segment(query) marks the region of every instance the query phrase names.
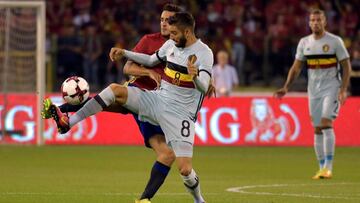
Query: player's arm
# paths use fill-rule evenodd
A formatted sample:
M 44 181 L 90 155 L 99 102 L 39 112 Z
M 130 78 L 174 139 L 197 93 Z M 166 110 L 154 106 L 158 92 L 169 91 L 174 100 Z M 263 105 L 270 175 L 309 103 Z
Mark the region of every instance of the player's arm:
M 123 69 L 123 73 L 126 75 L 138 77 L 147 76 L 154 80 L 159 86 L 161 79 L 161 78 L 160 74 L 156 73 L 156 72 L 138 64 L 130 60 L 128 60 L 125 65 Z M 147 35 L 144 35 L 140 40 L 133 49 L 134 52 L 145 53 L 147 53 L 150 40 Z
M 342 84 L 341 84 L 338 97 L 340 104 L 344 104 L 347 94 L 347 90 L 349 83 L 351 70 L 350 57 L 348 52 L 344 44 L 343 40 L 339 37 L 338 37 L 336 42 L 337 42 L 335 50 L 337 59 L 342 67 L 343 71 L 342 76 Z
M 349 85 L 351 69 L 351 65 L 350 60 L 351 59 L 347 58 L 341 61 L 340 62 L 341 65 L 343 70 L 342 77 L 342 85 L 341 83 L 339 94 L 339 98 L 340 104 L 344 104 L 346 97 L 347 93 L 347 89 Z
M 206 94 L 209 87 L 211 76 L 210 78 L 210 73 L 207 71 L 203 71 L 205 72 L 199 72 L 199 74 L 197 75 L 195 75 L 194 80 L 193 80 L 197 89 L 201 92 L 205 94 Z
M 152 67 L 160 63 L 161 62 L 158 57 L 156 53 L 152 55 L 142 54 L 144 53 L 138 53 L 134 52 L 119 48 L 113 47 L 110 52 L 109 56 L 110 56 L 111 61 L 115 61 L 121 59 L 123 56 L 135 62 L 143 65 L 148 67 Z
M 278 90 L 274 93 L 274 96 L 277 98 L 282 98 L 288 91 L 293 82 L 299 75 L 301 71 L 301 69 L 303 65 L 303 61 L 296 59 L 295 59 L 293 64 L 289 71 L 288 76 L 287 74 L 287 79 L 283 87 Z
M 136 77 L 147 76 L 151 77 L 149 76 L 154 73 L 153 72 L 157 73 L 156 72 L 143 66 L 141 66 L 134 62 L 130 60 L 128 60 L 125 65 L 123 71 L 124 74 L 134 76 Z
M 187 65 L 188 70 L 188 74 L 192 76 L 193 77 L 193 81 L 195 85 L 196 89 L 205 94 L 206 94 L 209 87 L 210 82 L 211 78 L 211 71 L 213 64 L 213 55 L 211 51 L 207 52 L 209 53 L 205 53 L 205 57 L 202 59 L 200 59 L 200 63 L 199 67 L 195 67 L 196 58 L 195 56 L 190 58 Z
M 125 65 L 123 71 L 124 74 L 134 76 L 136 77 L 147 76 L 149 77 L 157 83 L 157 85 L 160 85 L 161 77 L 162 76 L 153 70 L 149 69 L 148 69 L 142 66 L 141 66 L 134 62 L 130 60 L 128 60 Z
M 305 60 L 304 52 L 305 40 L 303 39 L 301 39 L 298 44 L 296 52 L 295 60 L 288 73 L 286 82 L 285 82 L 284 86 L 276 91 L 275 90 L 274 97 L 275 97 L 279 99 L 283 97 L 288 91 L 293 82 L 299 75 L 301 71 L 301 69 Z
M 109 54 L 111 61 L 119 60 L 120 58 L 124 56 L 133 61 L 139 64 L 141 64 L 148 67 L 152 67 L 166 60 L 166 52 L 169 47 L 173 44 L 173 40 L 167 40 L 157 52 L 152 55 L 142 54 L 144 53 L 138 53 L 126 50 L 119 48 L 115 48 L 115 47 L 111 49 Z

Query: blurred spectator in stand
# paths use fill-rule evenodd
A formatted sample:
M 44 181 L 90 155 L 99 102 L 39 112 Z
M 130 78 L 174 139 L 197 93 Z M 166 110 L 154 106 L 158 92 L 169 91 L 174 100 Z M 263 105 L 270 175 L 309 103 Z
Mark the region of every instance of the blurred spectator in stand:
M 324 2 L 324 5 L 323 5 L 326 16 L 326 20 L 328 25 L 331 25 L 329 26 L 327 27 L 330 28 L 336 27 L 337 23 L 336 20 L 337 16 L 337 12 L 334 10 L 333 5 L 330 1 L 328 1 Z M 335 30 L 333 29 L 328 29 L 329 32 L 333 32 Z
M 47 1 L 46 10 L 46 12 L 47 22 L 51 22 L 46 24 L 48 28 L 50 33 L 57 33 L 60 31 L 62 24 L 60 23 L 64 20 L 62 18 L 64 14 L 66 6 L 65 1 L 61 1 L 49 0 L 51 1 Z
M 233 37 L 232 56 L 232 63 L 235 67 L 237 71 L 237 75 L 240 84 L 245 84 L 244 69 L 245 51 L 246 51 L 244 43 L 244 32 L 242 26 L 242 21 L 241 19 L 237 19 L 235 25 L 236 23 L 236 26 L 233 33 Z
M 272 67 L 273 72 L 273 76 L 276 76 L 283 77 L 287 72 L 286 68 L 290 66 L 288 61 L 292 59 L 290 51 L 288 44 L 289 31 L 289 27 L 285 24 L 285 16 L 281 15 L 280 14 L 277 18 L 275 23 L 269 26 L 269 29 L 268 34 L 270 38 L 271 43 L 270 44 L 270 52 L 269 56 Z
M 356 33 L 357 29 L 356 31 L 359 21 L 358 11 L 357 13 L 355 9 L 354 11 L 354 6 L 349 3 L 345 3 L 344 8 L 341 14 L 342 14 L 340 25 L 343 29 L 342 29 L 343 31 L 342 36 L 354 37 Z
M 213 68 L 212 72 L 214 85 L 216 89 L 216 93 L 217 97 L 230 96 L 234 87 L 238 85 L 238 79 L 235 67 L 232 66 L 228 64 L 229 58 L 227 57 L 229 57 L 227 52 L 222 50 L 217 53 L 217 63 Z
M 215 10 L 214 3 L 211 3 L 207 5 L 207 12 L 206 10 L 207 16 L 207 20 L 209 25 L 208 27 L 207 36 L 210 40 L 215 41 L 216 41 L 217 28 L 219 27 L 218 24 L 220 20 L 221 16 L 218 12 L 219 11 Z
M 57 58 L 58 66 L 56 70 L 57 72 L 57 76 L 58 82 L 62 83 L 63 80 L 70 76 L 78 75 L 82 75 L 83 71 L 82 67 L 83 59 L 81 53 L 81 39 L 77 33 L 73 25 L 66 25 L 62 30 L 57 42 L 58 47 L 58 51 Z
M 73 19 L 73 24 L 79 29 L 84 25 L 90 22 L 91 18 L 90 16 L 91 0 L 74 0 L 74 6 L 76 10 L 76 14 Z
M 264 47 L 264 35 L 265 35 L 261 27 L 261 26 L 260 22 L 256 21 L 254 21 L 254 26 L 253 30 L 248 30 L 251 31 L 247 33 L 246 42 L 247 47 L 246 60 L 249 62 L 246 69 L 244 74 L 245 80 L 245 85 L 251 85 L 251 81 L 259 80 L 263 78 L 263 73 L 262 66 Z
M 351 62 L 352 68 L 350 81 L 351 91 L 352 96 L 360 96 L 360 47 L 356 47 L 353 51 L 352 54 L 352 58 Z
M 97 28 L 95 24 L 93 23 L 88 23 L 84 25 L 84 33 L 82 49 L 83 59 L 84 57 L 83 66 L 84 78 L 89 82 L 92 84 L 92 90 L 96 90 L 101 87 L 99 87 L 99 82 L 98 77 L 99 73 L 101 74 L 99 71 L 99 58 L 102 52 L 102 43 L 99 35 L 97 35 Z

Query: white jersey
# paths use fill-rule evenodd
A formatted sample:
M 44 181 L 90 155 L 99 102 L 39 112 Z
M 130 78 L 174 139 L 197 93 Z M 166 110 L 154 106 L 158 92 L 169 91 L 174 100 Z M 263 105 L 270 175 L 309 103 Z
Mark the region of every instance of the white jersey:
M 192 157 L 193 147 L 195 132 L 195 123 L 197 113 L 201 107 L 204 96 L 204 92 L 207 90 L 211 76 L 211 71 L 213 64 L 213 54 L 207 45 L 198 40 L 189 47 L 181 48 L 176 47 L 174 41 L 168 39 L 156 53 L 151 56 L 127 51 L 123 52 L 125 56 L 136 62 L 150 67 L 162 61 L 167 63 L 162 80 L 160 89 L 149 91 L 144 91 L 136 87 L 127 87 L 128 95 L 125 107 L 138 115 L 139 120 L 149 122 L 155 125 L 159 125 L 165 134 L 166 142 L 174 150 L 176 157 Z M 199 70 L 198 75 L 194 80 L 188 73 L 187 69 L 189 58 Z
M 159 60 L 167 62 L 163 78 L 160 88 L 160 94 L 167 104 L 178 111 L 177 113 L 181 114 L 186 113 L 191 115 L 191 119 L 195 121 L 197 113 L 201 107 L 204 96 L 204 94 L 197 90 L 193 81 L 187 71 L 187 65 L 190 58 L 194 57 L 195 65 L 199 70 L 199 74 L 207 74 L 210 79 L 213 63 L 213 54 L 211 49 L 199 39 L 195 43 L 188 47 L 182 48 L 175 47 L 175 42 L 171 40 L 166 41 L 156 54 Z
M 325 35 L 321 39 L 315 40 L 313 34 L 307 36 L 301 39 L 298 45 L 296 55 L 296 59 L 305 62 L 308 69 L 308 93 L 310 98 L 318 98 L 323 96 L 329 94 L 329 89 L 337 88 L 340 86 L 339 67 L 339 62 L 350 57 L 341 38 L 335 35 L 325 31 Z

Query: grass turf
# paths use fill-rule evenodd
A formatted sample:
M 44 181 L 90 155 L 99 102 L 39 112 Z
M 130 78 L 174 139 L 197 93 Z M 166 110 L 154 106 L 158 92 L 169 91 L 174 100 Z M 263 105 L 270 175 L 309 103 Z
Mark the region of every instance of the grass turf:
M 42 147 L 26 146 L 0 146 L 0 202 L 49 202 L 53 203 L 64 202 L 133 202 L 143 190 L 155 157 L 152 151 L 143 147 L 119 146 L 46 146 Z M 325 202 L 360 202 L 360 148 L 336 148 L 334 178 L 330 180 L 311 180 L 311 176 L 316 172 L 317 166 L 314 153 L 312 148 L 264 147 L 195 147 L 194 167 L 200 177 L 202 190 L 208 203 L 259 202 Z M 185 189 L 175 167 L 173 167 L 165 183 L 152 200 L 153 203 L 168 202 L 175 203 L 194 202 Z M 228 192 L 227 188 L 243 187 L 233 192 Z

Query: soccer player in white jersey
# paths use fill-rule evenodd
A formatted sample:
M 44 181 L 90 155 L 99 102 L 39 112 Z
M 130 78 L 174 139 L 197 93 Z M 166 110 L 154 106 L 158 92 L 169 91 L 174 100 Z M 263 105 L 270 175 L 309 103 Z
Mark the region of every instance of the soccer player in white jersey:
M 330 33 L 325 30 L 326 22 L 325 14 L 322 10 L 316 9 L 310 12 L 309 24 L 312 34 L 302 38 L 298 45 L 295 60 L 288 74 L 285 85 L 274 93 L 274 97 L 281 98 L 287 93 L 290 86 L 294 80 L 299 74 L 304 63 L 308 70 L 308 88 L 309 108 L 313 125 L 315 129 L 314 145 L 316 156 L 320 166 L 320 170 L 313 177 L 313 179 L 327 179 L 332 177 L 333 162 L 335 147 L 335 134 L 333 128 L 333 121 L 338 115 L 340 105 L 344 104 L 346 97 L 351 68 L 349 55 L 340 37 Z M 339 63 L 342 68 L 342 79 L 340 76 L 340 71 Z
M 200 110 L 204 96 L 208 89 L 211 77 L 211 70 L 213 66 L 213 54 L 210 48 L 199 39 L 197 39 L 194 33 L 195 23 L 192 15 L 186 12 L 178 12 L 168 20 L 169 25 L 170 37 L 156 53 L 150 56 L 145 54 L 132 52 L 118 48 L 112 48 L 109 55 L 112 61 L 117 60 L 124 55 L 131 60 L 147 67 L 151 67 L 163 61 L 166 62 L 166 66 L 160 87 L 154 91 L 145 91 L 135 87 L 127 87 L 117 84 L 111 84 L 96 96 L 88 101 L 82 108 L 70 117 L 63 113 L 54 105 L 50 109 L 61 133 L 65 133 L 74 125 L 84 119 L 101 111 L 106 107 L 114 103 L 119 104 L 139 115 L 140 120 L 149 122 L 160 126 L 165 134 L 166 143 L 171 147 L 175 154 L 178 168 L 185 185 L 189 192 L 193 195 L 195 203 L 201 203 L 205 201 L 201 194 L 199 180 L 192 166 L 193 147 L 195 132 L 195 123 L 198 111 Z

